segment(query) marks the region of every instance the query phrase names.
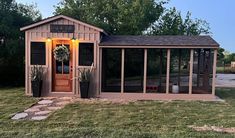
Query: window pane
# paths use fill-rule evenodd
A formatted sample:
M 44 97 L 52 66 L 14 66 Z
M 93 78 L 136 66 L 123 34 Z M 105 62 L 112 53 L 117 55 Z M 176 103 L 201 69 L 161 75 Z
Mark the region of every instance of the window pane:
M 69 74 L 69 68 L 70 64 L 69 66 L 70 61 L 68 60 L 69 61 L 64 61 L 63 66 L 63 74 Z M 67 45 L 65 45 L 68 49 L 70 52 L 70 47 L 67 43 Z M 71 57 L 71 52 L 70 55 Z
M 45 42 L 31 42 L 31 60 L 30 58 L 31 62 L 31 65 L 45 65 L 46 63 L 45 46 Z
M 103 49 L 102 52 L 102 91 L 105 92 L 120 92 L 121 90 L 121 49 Z
M 146 92 L 149 93 L 165 93 L 166 87 L 166 50 L 164 49 L 148 49 L 147 54 L 147 79 Z
M 79 43 L 79 65 L 82 66 L 91 66 L 92 62 L 93 64 L 94 54 L 94 44 L 92 43 Z
M 56 73 L 58 74 L 62 74 L 62 62 L 56 61 Z
M 70 64 L 69 66 L 70 62 L 68 59 L 68 61 L 64 61 L 62 65 L 62 62 L 56 61 L 56 73 L 59 74 L 69 74 L 69 68 Z M 70 52 L 70 45 L 66 44 L 63 45 L 65 46 L 66 46 Z M 56 47 L 60 46 L 63 44 L 57 44 Z
M 64 62 L 63 70 L 63 74 L 69 74 L 69 61 L 65 61 L 67 62 Z
M 124 92 L 136 92 L 143 93 L 143 80 L 144 62 L 144 49 L 125 49 L 125 58 L 124 75 Z

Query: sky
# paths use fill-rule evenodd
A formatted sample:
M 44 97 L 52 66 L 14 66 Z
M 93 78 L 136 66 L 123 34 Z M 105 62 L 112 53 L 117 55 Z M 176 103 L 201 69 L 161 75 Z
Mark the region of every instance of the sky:
M 221 47 L 230 52 L 235 52 L 235 15 L 234 17 L 235 11 L 235 0 L 223 0 L 225 1 L 217 0 L 170 0 L 170 2 L 165 6 L 168 7 L 176 7 L 177 10 L 181 11 L 182 15 L 186 15 L 187 11 L 190 11 L 192 14 L 192 18 L 197 18 L 205 20 L 210 24 L 211 32 L 212 32 L 211 36 L 219 43 Z M 45 18 L 53 15 L 54 10 L 53 6 L 57 4 L 60 0 L 15 0 L 18 2 L 31 4 L 32 3 L 37 3 L 38 8 L 42 14 L 43 18 Z

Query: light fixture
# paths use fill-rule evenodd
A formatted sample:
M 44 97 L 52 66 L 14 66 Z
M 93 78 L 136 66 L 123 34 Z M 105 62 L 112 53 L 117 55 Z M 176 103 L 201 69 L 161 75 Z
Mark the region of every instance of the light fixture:
M 77 41 L 76 40 L 76 38 L 74 37 L 70 40 L 73 42 Z
M 51 38 L 49 36 L 47 39 L 48 42 L 51 42 Z

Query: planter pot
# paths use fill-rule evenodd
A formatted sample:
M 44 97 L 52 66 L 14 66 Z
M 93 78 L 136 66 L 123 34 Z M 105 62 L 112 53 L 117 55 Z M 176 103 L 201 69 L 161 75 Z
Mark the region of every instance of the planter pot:
M 89 82 L 80 82 L 80 88 L 81 98 L 90 98 L 88 96 L 89 86 Z
M 31 85 L 32 89 L 33 97 L 40 97 L 41 96 L 42 84 L 42 80 L 40 81 L 31 81 Z
M 179 93 L 179 86 L 177 85 L 172 85 L 172 93 Z

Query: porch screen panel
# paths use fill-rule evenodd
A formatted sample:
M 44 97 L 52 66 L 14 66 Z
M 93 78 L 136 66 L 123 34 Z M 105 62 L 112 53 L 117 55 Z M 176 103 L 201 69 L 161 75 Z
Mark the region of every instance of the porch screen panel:
M 124 92 L 134 92 L 143 93 L 143 81 L 144 63 L 144 49 L 125 49 L 124 68 Z
M 94 43 L 79 43 L 79 66 L 91 66 L 94 61 Z
M 194 49 L 194 56 L 193 73 L 193 82 L 192 93 L 195 94 L 211 94 L 212 92 L 212 80 L 213 68 L 214 50 L 210 49 Z
M 166 91 L 166 58 L 167 60 L 166 53 L 166 49 L 148 49 L 147 52 L 147 75 L 146 92 L 149 93 L 165 93 Z
M 102 92 L 121 92 L 121 49 L 117 49 L 111 48 L 113 49 L 102 49 Z
M 31 53 L 30 57 L 31 65 L 45 65 L 46 63 L 46 55 L 45 46 L 46 46 L 45 42 L 31 42 L 31 46 L 30 49 L 31 49 L 30 53 Z
M 190 49 L 171 49 L 171 54 L 170 71 L 170 83 L 169 87 L 170 93 L 189 93 L 189 79 L 190 61 Z

